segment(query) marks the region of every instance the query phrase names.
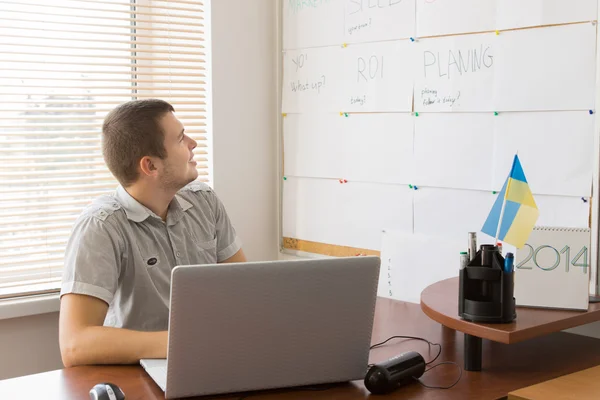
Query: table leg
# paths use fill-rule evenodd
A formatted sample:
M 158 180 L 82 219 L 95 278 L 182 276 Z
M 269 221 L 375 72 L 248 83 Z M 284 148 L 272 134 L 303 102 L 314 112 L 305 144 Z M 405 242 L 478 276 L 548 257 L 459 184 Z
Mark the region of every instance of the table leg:
M 482 338 L 474 336 L 468 334 L 464 334 L 464 360 L 465 364 L 464 369 L 467 371 L 481 371 L 482 361 Z

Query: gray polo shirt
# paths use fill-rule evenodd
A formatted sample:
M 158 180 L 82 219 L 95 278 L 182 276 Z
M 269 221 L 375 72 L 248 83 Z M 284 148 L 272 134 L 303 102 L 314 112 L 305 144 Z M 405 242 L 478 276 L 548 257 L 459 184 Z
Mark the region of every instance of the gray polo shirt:
M 131 197 L 123 187 L 118 187 L 115 194 L 100 197 L 84 210 L 76 222 L 66 249 L 61 294 L 74 293 L 93 296 L 106 302 L 110 306 L 103 325 L 145 331 L 167 330 L 171 270 L 178 265 L 217 263 L 229 258 L 241 249 L 241 244 L 222 204 L 210 187 L 201 183 L 193 183 L 180 190 L 169 206 L 166 222 Z

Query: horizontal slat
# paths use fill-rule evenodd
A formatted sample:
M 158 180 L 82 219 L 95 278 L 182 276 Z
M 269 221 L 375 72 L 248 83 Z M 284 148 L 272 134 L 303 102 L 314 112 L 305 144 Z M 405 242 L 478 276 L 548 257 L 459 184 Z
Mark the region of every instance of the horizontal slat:
M 92 59 L 96 58 L 109 59 L 128 60 L 151 61 L 165 61 L 175 63 L 207 63 L 204 59 L 195 58 L 165 57 L 152 57 L 148 56 L 122 55 L 89 54 L 75 54 L 66 52 L 63 54 L 57 52 L 53 53 L 22 51 L 14 51 L 2 50 L 0 54 L 4 55 L 35 56 L 53 57 L 57 58 L 64 57 L 68 57 L 72 59 L 85 59 L 91 58 Z M 66 50 L 77 50 L 77 48 L 66 48 L 46 46 L 44 49 L 49 48 L 58 48 Z M 135 51 L 127 50 L 128 54 Z M 178 52 L 171 54 L 180 54 Z M 110 49 L 112 52 L 114 49 Z
M 0 97 L 0 104 L 26 104 L 37 105 L 41 104 L 48 105 L 60 104 L 67 105 L 84 105 L 109 104 L 114 108 L 118 103 L 114 101 L 102 100 L 71 100 L 73 99 L 55 100 L 47 99 L 41 100 L 31 100 L 14 98 L 9 101 L 3 100 Z M 185 100 L 178 100 L 176 105 L 204 105 L 204 103 L 195 101 Z M 132 93 L 131 97 L 134 98 L 135 97 L 135 93 Z M 85 107 L 81 109 L 87 110 Z
M 36 257 L 31 257 L 30 259 L 26 259 L 14 258 L 10 260 L 6 261 L 0 259 L 0 276 L 15 273 L 21 272 L 30 268 L 35 268 L 32 266 L 36 263 L 58 261 L 64 260 L 64 255 L 56 255 L 58 256 Z M 23 265 L 33 265 L 30 267 L 23 267 Z
M 63 258 L 64 256 L 65 248 L 64 244 L 59 246 L 41 246 L 27 250 L 22 248 L 13 250 L 15 251 L 5 251 L 0 257 L 0 270 L 3 265 L 17 265 L 18 260 L 23 260 L 23 263 L 31 263 L 51 260 L 49 257 L 56 256 Z M 39 260 L 34 260 L 34 257 L 38 257 L 43 254 L 43 258 Z
M 41 171 L 31 170 L 23 171 L 25 170 L 3 171 L 0 167 L 0 181 L 1 183 L 3 178 L 8 178 L 21 177 L 25 178 L 31 176 L 37 177 L 42 176 L 80 175 L 86 175 L 105 174 L 110 172 L 106 166 L 102 168 L 70 169 L 66 169 L 56 170 L 56 169 Z
M 94 93 L 93 96 L 96 97 L 102 97 L 123 98 L 128 100 L 122 100 L 125 101 L 130 100 L 134 97 L 140 99 L 151 99 L 156 98 L 156 95 L 135 93 L 133 97 L 131 93 L 127 94 L 123 93 Z M 168 95 L 166 94 L 161 95 L 162 99 L 169 102 L 173 104 L 177 102 L 171 99 L 186 98 L 203 99 L 206 97 L 202 94 L 185 94 L 169 93 Z M 60 97 L 74 97 L 75 95 L 67 93 L 54 93 L 53 96 Z M 34 96 L 43 96 L 47 93 L 39 92 L 32 92 L 28 91 L 27 95 Z M 0 92 L 0 96 L 15 96 L 15 93 L 10 93 Z
M 59 17 L 62 19 L 66 18 L 73 19 L 107 20 L 113 23 L 115 27 L 122 27 L 124 24 L 115 24 L 116 21 L 124 21 L 136 23 L 136 29 L 141 25 L 147 24 L 152 27 L 156 26 L 156 24 L 166 24 L 178 26 L 183 25 L 191 27 L 204 28 L 204 24 L 185 21 L 165 21 L 161 19 L 154 20 L 150 19 L 135 18 L 121 16 L 120 17 L 94 14 L 92 15 L 83 13 L 71 14 L 56 12 L 43 11 L 37 8 L 28 10 L 27 11 L 15 9 L 0 9 L 0 13 L 8 13 L 21 14 L 52 17 L 53 16 Z M 53 21 L 47 17 L 44 22 L 70 23 L 71 21 L 67 22 L 63 21 Z M 202 15 L 193 17 L 201 21 L 205 18 Z M 75 9 L 78 11 L 85 11 L 85 9 Z M 177 18 L 174 14 L 172 17 Z
M 25 59 L 14 59 L 0 58 L 0 63 L 16 63 L 20 66 L 24 64 L 39 64 L 46 65 L 50 64 L 61 65 L 69 64 L 71 66 L 75 65 L 80 66 L 87 66 L 99 68 L 112 67 L 129 68 L 133 67 L 131 63 L 127 64 L 95 62 L 83 62 L 73 59 L 67 61 L 38 60 L 34 61 Z M 154 64 L 146 67 L 154 69 L 159 68 L 165 68 L 171 70 L 187 70 L 204 71 L 207 69 L 204 67 L 205 61 L 200 61 L 201 65 L 191 66 L 172 64 L 173 65 L 165 64 Z M 143 68 L 143 65 L 138 65 L 137 68 Z M 94 72 L 93 68 L 90 73 Z M 1 52 L 0 56 L 2 56 Z
M 4 0 L 0 4 L 10 4 L 23 6 L 41 7 L 55 9 L 62 9 L 82 11 L 88 11 L 126 14 L 130 15 L 132 14 L 156 17 L 167 17 L 190 18 L 187 14 L 182 16 L 170 13 L 166 14 L 155 12 L 147 12 L 136 10 L 138 9 L 132 10 L 131 8 L 136 6 L 135 2 L 128 5 L 121 5 L 115 4 L 116 8 L 120 6 L 128 9 L 105 9 L 99 8 L 79 7 L 75 8 L 71 6 L 51 4 L 44 4 L 28 2 L 16 2 Z M 188 12 L 195 12 L 200 14 L 192 17 L 195 18 L 203 19 L 203 10 L 188 10 Z M 60 15 L 71 16 L 70 14 L 62 14 Z M 35 10 L 34 13 L 38 13 Z M 96 16 L 96 13 L 92 14 Z M 105 3 L 108 4 L 113 4 L 109 3 Z
M 9 211 L 5 210 L 0 210 L 0 220 L 3 220 L 16 217 L 27 216 L 31 216 L 37 214 L 49 215 L 62 214 L 78 214 L 82 211 L 83 207 L 82 206 L 76 207 L 66 207 L 65 206 L 52 208 L 48 207 L 42 207 L 36 210 L 34 209 L 16 211 L 16 210 Z
M 151 2 L 136 3 L 135 6 L 137 8 L 154 9 L 160 9 L 180 11 L 198 11 L 198 9 L 187 8 L 173 7 L 172 4 L 191 4 L 196 6 L 203 7 L 205 2 L 201 1 L 188 1 L 166 0 L 167 5 L 157 5 L 156 3 L 162 0 L 155 0 Z M 111 2 L 92 0 L 72 0 L 75 1 L 85 3 L 103 4 L 110 5 L 131 7 L 132 3 L 128 2 L 124 3 L 116 2 Z
M 43 151 L 43 152 L 47 152 L 51 150 L 66 151 L 100 151 L 101 147 L 99 143 L 98 144 L 86 146 L 52 146 L 35 148 L 30 146 L 26 147 L 0 147 L 0 154 L 7 153 L 20 153 L 24 152 L 31 153 Z
M 186 51 L 177 49 L 171 49 L 161 50 L 157 48 L 161 44 L 155 44 L 152 49 L 148 49 L 137 47 L 117 48 L 113 48 L 86 46 L 64 46 L 52 45 L 41 43 L 25 43 L 22 41 L 14 40 L 10 42 L 4 42 L 0 41 L 0 46 L 16 46 L 20 48 L 27 47 L 33 47 L 43 49 L 85 50 L 88 51 L 116 52 L 139 53 L 168 54 L 173 54 L 177 57 L 188 55 L 191 56 L 203 56 L 207 55 L 203 52 Z M 78 55 L 72 54 L 64 54 L 64 56 L 87 58 L 97 56 L 87 53 Z M 28 51 L 23 51 L 15 52 L 4 50 L 0 51 L 4 54 L 35 54 Z M 108 56 L 104 55 L 105 58 L 125 58 L 125 56 L 114 54 Z M 174 61 L 191 61 L 185 58 L 173 58 Z M 53 56 L 63 56 L 63 54 L 58 54 L 52 53 Z M 38 38 L 41 40 L 53 40 L 46 38 Z
M 34 149 L 39 145 L 52 145 L 61 146 L 62 144 L 85 143 L 98 143 L 100 140 L 100 134 L 98 134 L 97 137 L 75 138 L 54 138 L 40 139 L 18 140 L 2 140 L 0 135 L 0 150 L 1 152 L 4 146 L 12 146 L 29 145 Z M 0 114 L 0 120 L 2 117 L 1 112 Z
M 152 86 L 144 86 L 140 85 L 134 86 L 130 85 L 114 86 L 89 86 L 81 84 L 79 85 L 74 84 L 72 85 L 59 85 L 49 81 L 46 85 L 27 85 L 23 84 L 19 85 L 11 84 L 2 84 L 2 88 L 36 89 L 70 89 L 93 90 L 122 90 L 127 92 L 118 94 L 130 96 L 132 88 L 138 91 L 142 90 L 146 91 L 161 92 L 165 91 L 174 92 L 188 92 L 192 91 L 197 92 L 203 92 L 206 90 L 202 87 Z M 23 90 L 22 93 L 30 94 L 31 92 L 27 90 Z
M 121 25 L 99 24 L 87 23 L 74 18 L 73 21 L 65 22 L 51 21 L 42 18 L 38 19 L 10 18 L 4 17 L 0 13 L 0 20 L 18 22 L 22 22 L 30 24 L 34 23 L 45 24 L 58 24 L 62 26 L 90 26 L 106 28 L 115 28 L 130 29 L 130 26 Z M 136 31 L 140 30 L 145 31 L 152 31 L 156 32 L 159 31 L 181 33 L 187 33 L 203 35 L 204 31 L 200 29 L 185 29 L 163 28 L 150 24 L 147 27 L 141 24 L 135 26 Z M 194 26 L 192 25 L 186 24 L 180 26 Z M 203 25 L 195 25 L 199 28 L 203 27 Z M 165 23 L 156 22 L 163 25 Z
M 48 231 L 34 233 L 30 232 L 21 232 L 17 235 L 10 235 L 12 236 L 5 235 L 2 240 L 2 243 L 6 243 L 10 242 L 14 247 L 15 243 L 13 242 L 18 242 L 36 240 L 41 240 L 49 238 L 68 238 L 70 235 L 72 226 L 69 226 L 67 229 L 61 230 L 56 229 L 48 232 Z
M 140 42 L 137 38 L 150 39 L 164 39 L 173 42 L 179 43 L 179 41 L 193 42 L 197 42 L 200 48 L 205 48 L 201 43 L 205 41 L 207 37 L 198 34 L 174 35 L 170 32 L 166 35 L 157 34 L 151 30 L 149 33 L 141 33 L 136 31 L 132 31 L 133 26 L 123 26 L 123 32 L 108 31 L 105 29 L 92 30 L 88 29 L 83 30 L 73 29 L 68 29 L 62 26 L 56 27 L 24 25 L 15 25 L 0 21 L 0 29 L 30 32 L 54 32 L 63 34 L 92 36 L 95 37 L 100 36 L 113 37 L 127 37 L 132 38 L 133 42 L 129 42 L 125 40 L 121 41 L 114 41 L 120 43 L 141 43 L 151 45 L 151 42 Z M 13 33 L 14 36 L 27 37 L 20 34 Z
M 206 78 L 206 75 L 201 73 L 172 73 L 166 72 L 162 73 L 154 72 L 147 72 L 143 71 L 143 65 L 135 71 L 130 70 L 126 71 L 110 71 L 106 70 L 102 71 L 95 71 L 69 70 L 65 64 L 65 68 L 61 68 L 61 70 L 54 70 L 49 68 L 45 69 L 31 69 L 19 68 L 18 71 L 23 72 L 49 73 L 56 74 L 60 73 L 67 74 L 87 74 L 92 73 L 105 75 L 105 74 L 129 76 L 136 75 L 136 76 L 175 77 L 191 77 Z M 80 104 L 107 104 L 106 102 L 102 103 L 91 100 L 82 100 Z M 0 65 L 0 71 L 10 71 L 12 72 L 17 71 L 13 68 L 4 68 Z M 62 104 L 61 100 L 57 100 L 52 103 L 52 100 L 48 100 L 46 104 L 54 104 L 58 103 Z M 29 78 L 21 78 L 24 79 L 31 79 Z M 72 103 L 64 103 L 67 104 L 74 104 Z
M 6 156 L 0 155 L 0 162 L 9 161 L 41 160 L 66 159 L 84 159 L 92 157 L 97 158 L 102 157 L 101 153 L 100 152 L 96 153 L 68 154 L 52 154 L 30 155 L 22 155 Z
M 19 249 L 24 248 L 33 248 L 41 246 L 51 245 L 59 245 L 63 246 L 67 244 L 69 238 L 65 238 L 61 239 L 56 239 L 44 241 L 33 241 L 29 243 L 22 245 L 18 247 Z M 16 248 L 14 243 L 12 244 L 0 244 L 0 251 L 9 250 Z
M 63 192 L 77 190 L 93 189 L 104 188 L 114 188 L 115 184 L 110 182 L 106 183 L 100 183 L 77 185 L 68 185 L 51 186 L 37 187 L 11 188 L 10 189 L 0 188 L 0 193 L 7 193 L 11 194 L 42 191 L 44 192 L 51 191 L 59 191 Z M 4 199 L 9 200 L 12 198 L 9 194 Z
M 59 291 L 62 273 L 61 270 L 62 264 L 52 269 L 48 268 L 40 271 L 41 272 L 26 273 L 0 279 L 0 300 L 6 297 L 6 293 L 12 291 L 19 290 L 19 295 L 27 293 L 27 295 L 38 294 L 37 290 L 34 294 L 29 288 L 45 286 L 44 284 L 48 284 L 48 286 L 56 286 L 56 291 Z M 54 284 L 49 285 L 50 281 Z
M 0 268 L 0 277 L 6 277 L 9 272 L 22 274 L 27 273 L 49 273 L 52 269 L 56 268 L 60 268 L 62 266 L 64 257 L 57 258 L 52 258 L 48 261 L 56 261 L 54 262 L 44 262 L 44 260 L 38 261 L 43 264 L 39 265 L 33 264 L 29 266 L 11 267 L 4 267 Z M 60 261 L 62 262 L 55 262 Z
M 33 169 L 46 168 L 50 167 L 54 168 L 77 167 L 92 165 L 105 165 L 105 162 L 102 160 L 92 160 L 88 161 L 72 161 L 60 162 L 38 163 L 39 162 L 31 163 L 11 163 L 10 165 L 11 169 L 21 168 L 33 170 Z
M 2 132 L 2 135 L 6 137 L 43 136 L 49 138 L 57 136 L 63 137 L 66 136 L 72 137 L 73 136 L 79 137 L 84 136 L 93 136 L 99 138 L 102 132 L 98 131 L 81 131 L 59 130 L 54 131 L 28 131 Z M 202 129 L 193 129 L 190 127 L 198 127 L 205 126 L 207 124 L 195 122 L 193 125 L 189 124 L 185 124 L 186 128 L 186 133 L 191 133 L 206 134 L 206 130 Z M 23 127 L 21 124 L 17 126 L 13 126 L 16 128 Z M 95 125 L 99 128 L 100 124 Z M 79 140 L 78 138 L 70 140 Z M 7 127 L 3 125 L 3 129 Z
M 0 289 L 0 299 L 24 298 L 26 297 L 56 293 L 60 292 L 60 278 L 57 278 L 49 283 L 37 284 L 28 285 L 30 284 L 19 286 L 11 286 L 6 288 Z
M 207 82 L 200 80 L 179 80 L 157 79 L 136 79 L 126 78 L 118 79 L 111 77 L 102 78 L 86 77 L 60 77 L 38 76 L 33 77 L 21 76 L 19 77 L 10 77 L 9 79 L 17 81 L 18 80 L 29 80 L 33 81 L 37 80 L 41 80 L 44 84 L 37 85 L 32 87 L 54 87 L 55 82 L 61 81 L 88 82 L 109 82 L 114 83 L 118 82 L 129 83 L 134 83 L 173 84 L 180 85 L 184 84 L 195 85 L 205 85 Z M 78 108 L 76 110 L 84 111 L 86 109 Z M 130 74 L 135 75 L 135 71 Z M 2 75 L 0 73 L 0 79 L 2 79 Z M 48 73 L 48 70 L 43 72 Z
M 57 229 L 71 228 L 73 224 L 72 222 L 70 223 L 57 224 L 47 225 L 35 225 L 23 227 L 20 227 L 18 231 L 20 232 L 29 231 L 47 231 Z M 0 226 L 0 234 L 6 234 L 4 233 L 14 232 L 14 228 L 10 227 L 6 227 Z
M 48 184 L 60 183 L 81 182 L 111 181 L 116 183 L 116 179 L 110 174 L 97 175 L 88 175 L 75 177 L 53 178 L 31 179 L 23 179 L 19 180 L 15 179 L 11 180 L 0 180 L 0 188 L 4 185 L 8 185 L 15 184 L 19 185 Z M 40 189 L 44 189 L 44 186 L 40 186 Z

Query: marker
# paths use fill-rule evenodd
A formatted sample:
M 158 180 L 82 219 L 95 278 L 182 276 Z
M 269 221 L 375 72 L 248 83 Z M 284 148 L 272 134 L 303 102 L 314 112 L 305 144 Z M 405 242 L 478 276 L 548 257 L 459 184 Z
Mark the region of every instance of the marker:
M 509 252 L 508 252 L 505 259 L 504 272 L 507 273 L 513 273 L 514 257 L 513 253 Z
M 469 256 L 467 252 L 460 252 L 460 270 L 462 270 L 468 265 L 469 261 Z
M 501 256 L 502 254 L 502 244 L 503 243 L 499 242 L 497 244 L 498 251 Z
M 468 250 L 470 261 L 471 261 L 475 258 L 477 247 L 477 245 L 476 232 L 469 232 L 468 237 L 469 237 L 468 244 Z

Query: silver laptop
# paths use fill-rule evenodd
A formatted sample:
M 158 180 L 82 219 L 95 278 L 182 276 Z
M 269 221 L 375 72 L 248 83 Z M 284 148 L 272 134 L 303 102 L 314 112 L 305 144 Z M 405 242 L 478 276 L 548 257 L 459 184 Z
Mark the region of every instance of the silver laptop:
M 142 359 L 141 364 L 164 392 L 167 399 L 351 381 L 364 378 L 367 368 L 374 315 L 380 264 L 379 256 L 219 264 L 174 267 L 172 274 L 167 359 Z

